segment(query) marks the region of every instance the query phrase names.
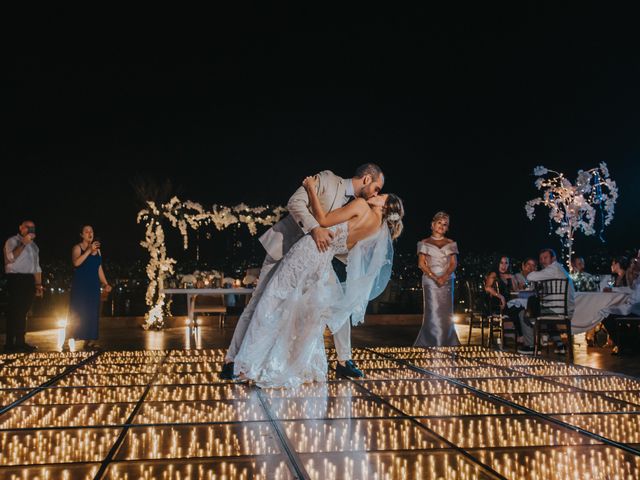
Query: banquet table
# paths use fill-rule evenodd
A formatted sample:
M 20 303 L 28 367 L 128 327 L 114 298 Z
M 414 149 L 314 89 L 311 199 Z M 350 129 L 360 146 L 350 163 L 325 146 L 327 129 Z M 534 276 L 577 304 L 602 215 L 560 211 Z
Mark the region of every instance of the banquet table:
M 601 311 L 609 307 L 622 304 L 627 300 L 628 294 L 624 292 L 576 292 L 575 297 L 575 310 L 571 321 L 573 334 L 585 332 L 593 328 L 601 322 L 607 315 Z M 508 301 L 508 307 L 517 307 L 526 308 L 527 298 L 516 298 Z
M 183 294 L 187 296 L 187 313 L 189 320 L 193 321 L 194 317 L 194 309 L 195 299 L 199 296 L 214 296 L 235 294 L 240 295 L 252 295 L 255 289 L 249 288 L 168 288 L 166 289 L 161 289 L 159 293 L 170 294 Z

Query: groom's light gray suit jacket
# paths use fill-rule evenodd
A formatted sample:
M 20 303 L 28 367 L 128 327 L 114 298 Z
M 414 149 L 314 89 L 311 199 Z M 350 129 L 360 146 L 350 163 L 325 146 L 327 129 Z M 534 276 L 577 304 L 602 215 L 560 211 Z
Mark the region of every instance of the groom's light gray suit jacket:
M 289 215 L 282 219 L 261 236 L 259 240 L 269 255 L 276 261 L 281 259 L 296 241 L 319 225 L 317 221 L 312 215 L 308 196 L 305 188 L 301 186 L 290 198 L 287 205 Z M 329 170 L 325 170 L 315 176 L 318 180 L 317 191 L 320 202 L 324 210 L 328 212 L 344 206 L 350 198 L 345 195 L 347 183 L 352 180 L 339 177 Z M 346 263 L 346 257 L 336 256 L 342 261 Z

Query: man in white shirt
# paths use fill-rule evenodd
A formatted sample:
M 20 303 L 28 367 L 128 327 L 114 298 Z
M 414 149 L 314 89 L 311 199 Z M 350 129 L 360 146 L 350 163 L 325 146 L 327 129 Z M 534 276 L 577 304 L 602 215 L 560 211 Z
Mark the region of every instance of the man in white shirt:
M 575 290 L 573 282 L 569 274 L 557 260 L 556 252 L 552 249 L 543 249 L 539 255 L 539 261 L 543 269 L 539 271 L 530 272 L 527 278 L 527 282 L 534 282 L 555 279 L 568 279 L 567 306 L 568 315 L 572 317 L 575 307 Z M 524 347 L 518 349 L 519 353 L 532 354 L 534 349 L 533 346 L 534 337 L 533 332 L 533 327 L 529 319 L 521 315 L 521 324 Z M 565 345 L 560 341 L 559 336 L 552 338 L 556 343 L 555 353 L 566 353 Z M 550 313 L 562 314 L 565 312 L 559 306 Z
M 11 237 L 6 241 L 3 249 L 5 270 L 7 277 L 7 285 L 9 297 L 6 326 L 5 352 L 23 351 L 28 352 L 33 351 L 37 348 L 25 343 L 26 323 L 26 318 L 35 296 L 42 296 L 43 292 L 41 269 L 39 261 L 39 250 L 34 241 L 35 237 L 35 223 L 30 220 L 24 220 L 19 227 L 19 234 Z

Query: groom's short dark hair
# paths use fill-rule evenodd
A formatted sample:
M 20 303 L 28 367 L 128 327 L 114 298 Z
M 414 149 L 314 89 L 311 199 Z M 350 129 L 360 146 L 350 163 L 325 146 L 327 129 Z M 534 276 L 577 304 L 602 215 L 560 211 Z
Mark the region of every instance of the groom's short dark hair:
M 365 163 L 357 168 L 355 174 L 355 178 L 361 178 L 366 175 L 370 175 L 376 181 L 383 173 L 380 167 L 373 163 Z
M 542 255 L 544 253 L 549 253 L 552 258 L 557 258 L 556 251 L 550 248 L 544 248 L 546 249 L 542 249 L 539 253 L 539 255 Z

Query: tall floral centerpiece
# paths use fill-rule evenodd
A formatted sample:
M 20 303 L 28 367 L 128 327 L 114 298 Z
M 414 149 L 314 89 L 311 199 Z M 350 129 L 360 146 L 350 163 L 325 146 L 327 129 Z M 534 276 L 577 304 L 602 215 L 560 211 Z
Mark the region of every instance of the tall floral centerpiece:
M 618 196 L 617 183 L 611 179 L 606 163 L 602 162 L 598 167 L 587 170 L 579 170 L 574 184 L 562 173 L 539 166 L 534 169 L 535 181 L 536 188 L 542 192 L 541 197 L 535 198 L 525 203 L 526 216 L 532 221 L 535 216 L 535 206 L 543 205 L 549 208 L 549 214 L 550 234 L 555 229 L 555 233 L 560 236 L 563 247 L 563 255 L 570 269 L 575 233 L 580 231 L 589 236 L 595 234 L 597 221 L 600 240 L 604 241 L 603 232 L 605 227 L 610 224 L 614 217 L 615 206 Z
M 178 229 L 183 239 L 183 248 L 188 249 L 188 229 L 196 230 L 203 226 L 212 225 L 220 231 L 234 224 L 245 224 L 252 236 L 256 234 L 258 225 L 270 226 L 276 223 L 287 210 L 282 207 L 271 207 L 267 206 L 253 207 L 241 204 L 232 207 L 215 205 L 209 210 L 205 210 L 201 204 L 190 201 L 182 201 L 174 196 L 166 203 L 158 205 L 152 201 L 146 201 L 146 207 L 137 214 L 137 223 L 145 223 L 145 239 L 139 243 L 149 252 L 149 262 L 146 268 L 149 284 L 146 294 L 146 303 L 149 309 L 145 317 L 144 329 L 154 328 L 161 329 L 164 325 L 164 317 L 166 313 L 165 295 L 161 292 L 164 287 L 165 276 L 174 274 L 175 260 L 167 255 L 164 226 L 167 221 L 171 226 Z

